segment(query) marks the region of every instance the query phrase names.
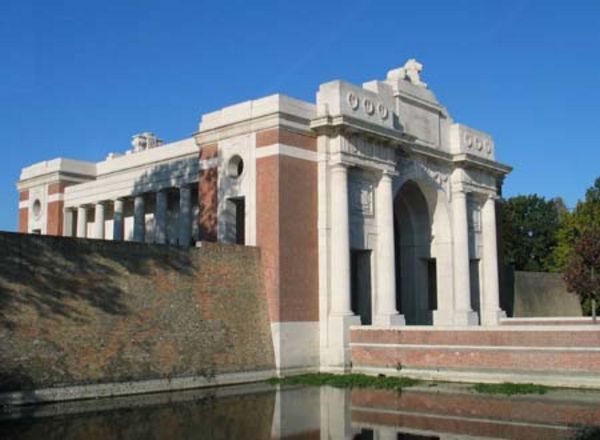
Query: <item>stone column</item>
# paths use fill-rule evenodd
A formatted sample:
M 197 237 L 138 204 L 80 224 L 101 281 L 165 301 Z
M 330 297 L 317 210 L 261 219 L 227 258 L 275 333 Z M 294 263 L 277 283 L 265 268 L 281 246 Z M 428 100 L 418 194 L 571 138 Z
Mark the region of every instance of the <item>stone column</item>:
M 113 227 L 113 240 L 120 241 L 124 240 L 124 199 L 116 199 L 114 202 Z
M 500 317 L 506 317 L 506 314 L 500 309 L 499 300 L 500 291 L 499 288 L 498 263 L 496 224 L 495 196 L 489 196 L 483 206 L 482 211 L 483 271 L 484 279 L 483 288 L 482 325 L 498 325 Z
M 105 227 L 105 205 L 102 203 L 97 203 L 95 207 L 95 219 L 94 238 L 99 239 L 104 239 L 105 237 L 104 231 Z
M 134 224 L 133 239 L 134 241 L 143 243 L 145 240 L 145 200 L 143 194 L 135 195 L 134 202 Z
M 87 238 L 87 206 L 79 206 L 77 209 L 77 238 Z
M 352 315 L 351 307 L 350 260 L 349 227 L 348 184 L 348 170 L 346 165 L 339 163 L 331 167 L 331 198 L 332 202 L 331 217 L 331 251 L 332 259 L 331 263 L 332 281 L 331 285 L 332 289 L 331 310 L 332 315 L 339 316 L 347 316 Z
M 403 316 L 398 313 L 396 301 L 396 280 L 393 205 L 392 177 L 388 172 L 383 172 L 377 187 L 375 206 L 376 210 L 377 232 L 378 236 L 377 241 L 377 289 L 375 301 L 376 311 L 374 324 L 378 326 L 404 325 L 405 321 Z
M 331 166 L 330 170 L 331 182 L 331 236 L 330 244 L 331 254 L 331 270 L 330 274 L 331 286 L 331 297 L 328 327 L 328 362 L 331 366 L 346 369 L 350 366 L 349 327 L 353 325 L 360 325 L 360 317 L 353 314 L 351 307 L 350 255 L 348 188 L 348 170 L 346 164 L 338 163 Z
M 187 186 L 182 186 L 180 189 L 180 195 L 179 199 L 180 203 L 179 208 L 178 237 L 179 246 L 184 247 L 190 246 L 192 229 L 191 220 L 191 189 Z
M 454 286 L 454 323 L 459 326 L 472 325 L 478 325 L 478 320 L 477 313 L 473 311 L 471 307 L 470 290 L 470 272 L 469 249 L 469 239 L 467 217 L 467 205 L 466 194 L 463 190 L 454 192 L 453 193 L 452 205 L 453 217 L 452 221 L 453 233 Z
M 156 194 L 155 219 L 155 239 L 156 243 L 162 244 L 166 244 L 167 232 L 167 213 L 168 197 L 168 193 L 167 189 L 160 189 Z
M 75 234 L 73 234 L 74 222 L 74 209 L 70 208 L 65 208 L 64 210 L 63 227 L 63 236 L 67 237 L 71 237 Z

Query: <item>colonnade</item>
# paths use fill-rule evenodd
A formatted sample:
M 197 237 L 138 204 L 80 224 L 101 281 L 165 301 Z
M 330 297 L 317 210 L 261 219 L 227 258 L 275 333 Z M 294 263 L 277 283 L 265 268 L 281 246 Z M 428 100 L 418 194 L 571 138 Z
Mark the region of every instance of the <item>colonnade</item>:
M 387 172 L 382 172 L 375 196 L 375 210 L 378 236 L 374 262 L 376 266 L 377 287 L 373 296 L 374 324 L 381 326 L 404 325 L 404 317 L 398 313 L 396 301 L 396 266 L 395 261 L 393 208 L 394 210 L 393 176 Z M 331 287 L 332 291 L 330 317 L 351 316 L 350 247 L 350 227 L 348 203 L 348 165 L 340 162 L 330 166 L 331 178 Z M 477 313 L 472 310 L 471 299 L 469 250 L 469 232 L 466 193 L 459 190 L 452 195 L 452 221 L 453 253 L 444 258 L 451 258 L 454 276 L 453 293 L 453 325 L 475 325 L 480 322 Z M 488 195 L 482 205 L 482 229 L 483 293 L 481 309 L 481 323 L 487 325 L 496 325 L 502 313 L 499 306 L 498 264 L 496 234 L 495 196 Z
M 128 203 L 133 209 L 133 231 L 132 240 L 138 242 L 147 242 L 146 232 L 146 211 L 147 199 L 151 196 L 150 192 L 126 197 L 99 201 L 94 204 L 86 204 L 76 207 L 65 207 L 63 232 L 65 236 L 72 236 L 75 228 L 75 236 L 79 238 L 87 238 L 104 239 L 108 208 L 112 203 L 112 215 L 113 240 L 125 240 L 125 210 Z M 153 243 L 165 244 L 167 240 L 168 214 L 167 216 L 169 192 L 177 190 L 179 194 L 179 208 L 177 222 L 177 241 L 180 246 L 187 246 L 191 244 L 192 234 L 192 189 L 188 185 L 177 188 L 167 188 L 161 189 L 155 193 L 154 216 L 154 232 Z M 94 209 L 94 225 L 92 234 L 88 237 L 88 213 Z M 76 213 L 76 226 L 74 224 Z

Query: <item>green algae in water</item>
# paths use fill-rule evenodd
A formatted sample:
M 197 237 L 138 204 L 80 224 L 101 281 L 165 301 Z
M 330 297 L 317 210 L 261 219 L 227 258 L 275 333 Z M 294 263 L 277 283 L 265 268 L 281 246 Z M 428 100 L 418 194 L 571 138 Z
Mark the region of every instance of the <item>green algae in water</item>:
M 481 383 L 473 385 L 473 389 L 478 393 L 491 394 L 516 395 L 521 394 L 547 394 L 548 388 L 544 386 L 528 383 L 524 384 L 508 383 L 493 384 Z
M 281 378 L 272 378 L 267 381 L 272 384 L 293 385 L 318 386 L 331 386 L 341 388 L 368 388 L 397 390 L 405 387 L 409 387 L 420 383 L 419 380 L 403 377 L 372 376 L 361 374 L 346 374 L 315 373 L 311 374 L 306 374 Z

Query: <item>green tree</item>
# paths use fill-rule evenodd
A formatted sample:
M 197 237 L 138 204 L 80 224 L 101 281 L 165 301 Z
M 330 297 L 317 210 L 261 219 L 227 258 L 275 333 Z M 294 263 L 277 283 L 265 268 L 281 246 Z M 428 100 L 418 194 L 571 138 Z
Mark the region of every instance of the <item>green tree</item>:
M 558 241 L 554 254 L 554 259 L 557 270 L 564 271 L 567 265 L 573 256 L 576 244 L 586 231 L 594 229 L 600 228 L 600 176 L 595 181 L 593 186 L 587 189 L 584 200 L 578 202 L 573 212 L 564 214 L 557 237 Z
M 561 217 L 565 214 L 564 204 L 561 199 L 555 199 L 547 200 L 539 195 L 521 195 L 507 199 L 502 202 L 502 235 L 504 243 L 504 254 L 505 262 L 514 266 L 516 270 L 533 271 L 550 271 L 555 268 L 554 255 L 554 250 L 557 244 L 557 237 Z
M 593 226 L 589 228 L 586 228 L 576 240 L 567 262 L 564 268 L 563 279 L 565 280 L 568 290 L 578 295 L 582 304 L 584 311 L 589 314 L 591 299 L 600 300 L 600 227 Z

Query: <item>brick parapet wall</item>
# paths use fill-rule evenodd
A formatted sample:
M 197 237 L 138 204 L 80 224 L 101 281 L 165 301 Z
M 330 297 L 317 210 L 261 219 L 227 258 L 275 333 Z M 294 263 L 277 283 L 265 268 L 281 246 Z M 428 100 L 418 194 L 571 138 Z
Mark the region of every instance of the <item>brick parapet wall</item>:
M 484 373 L 486 381 L 500 381 L 508 375 L 519 381 L 519 377 L 527 376 L 529 381 L 559 385 L 600 386 L 600 330 L 596 327 L 582 327 L 578 329 L 560 329 L 518 328 L 488 330 L 476 329 L 470 330 L 438 329 L 434 330 L 418 329 L 369 330 L 351 329 L 352 366 L 358 370 L 387 370 L 399 372 L 416 371 L 428 376 L 465 381 Z
M 275 367 L 267 308 L 261 274 L 260 251 L 256 248 L 207 244 L 199 249 L 184 250 L 167 246 L 6 233 L 0 235 L 0 392 L 50 387 L 201 376 L 210 378 L 216 375 L 271 370 Z

